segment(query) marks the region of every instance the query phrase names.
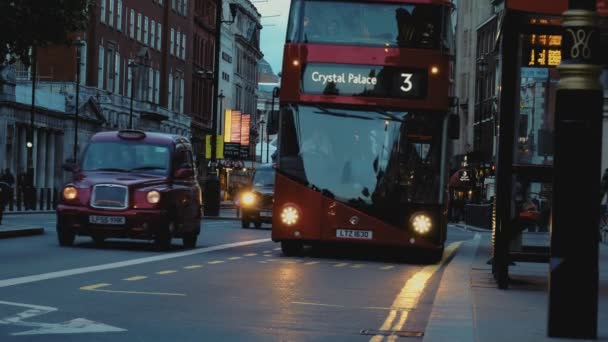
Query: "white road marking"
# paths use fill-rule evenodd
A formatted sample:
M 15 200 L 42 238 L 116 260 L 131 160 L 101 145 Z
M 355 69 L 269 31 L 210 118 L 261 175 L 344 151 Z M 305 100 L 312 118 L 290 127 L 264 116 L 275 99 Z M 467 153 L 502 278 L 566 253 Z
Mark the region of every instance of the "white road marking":
M 397 331 L 401 330 L 408 318 L 409 310 L 416 307 L 428 281 L 439 268 L 442 267 L 456 250 L 464 241 L 450 243 L 446 248 L 441 262 L 437 264 L 426 266 L 421 270 L 415 273 L 412 277 L 408 279 L 391 306 L 391 310 L 379 330 L 389 331 Z M 384 335 L 376 335 L 369 340 L 374 342 L 383 341 Z M 387 341 L 394 341 L 397 337 L 395 334 L 387 337 Z M 398 315 L 400 317 L 395 324 Z
M 260 239 L 227 244 L 187 251 L 160 255 L 117 262 L 93 266 L 84 267 L 66 270 L 35 275 L 8 279 L 0 280 L 0 288 L 18 285 L 52 279 L 60 278 L 75 275 L 113 269 L 165 260 L 200 254 L 237 247 L 263 243 L 272 241 L 270 239 Z
M 203 265 L 192 265 L 183 267 L 185 269 L 194 269 L 203 267 Z
M 12 333 L 13 336 L 33 335 L 54 334 L 98 333 L 113 332 L 122 332 L 127 330 L 92 321 L 82 318 L 78 318 L 61 323 L 26 322 L 25 319 L 31 318 L 57 311 L 57 308 L 19 303 L 0 301 L 0 305 L 7 305 L 28 308 L 28 310 L 0 320 L 0 325 L 12 325 L 28 327 L 34 329 L 22 332 Z
M 134 276 L 132 277 L 131 277 L 123 279 L 123 280 L 128 281 L 135 281 L 142 280 L 147 278 L 147 276 Z
M 226 262 L 222 260 L 215 260 L 217 261 L 211 261 L 207 263 L 209 264 L 213 264 L 211 265 L 215 264 L 218 264 Z

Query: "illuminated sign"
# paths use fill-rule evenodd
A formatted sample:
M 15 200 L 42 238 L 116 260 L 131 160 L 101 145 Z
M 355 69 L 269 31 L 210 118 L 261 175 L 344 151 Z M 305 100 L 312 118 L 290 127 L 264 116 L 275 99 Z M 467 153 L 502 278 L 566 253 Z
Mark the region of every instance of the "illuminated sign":
M 240 159 L 248 159 L 249 157 L 250 130 L 250 126 L 251 118 L 250 114 L 243 114 L 241 119 L 240 138 L 241 149 L 240 152 Z
M 340 65 L 334 64 L 311 63 L 306 66 L 303 76 L 302 84 L 303 92 L 309 94 L 374 97 L 385 98 L 421 98 L 427 95 L 427 71 L 423 69 L 413 69 L 385 66 Z
M 223 139 L 224 143 L 223 149 L 223 153 L 226 158 L 235 159 L 245 159 L 249 158 L 250 127 L 251 121 L 251 114 L 244 114 L 239 111 L 227 109 L 224 114 L 224 135 Z
M 522 65 L 530 67 L 553 67 L 559 65 L 561 62 L 562 57 L 561 53 L 562 35 L 545 35 L 531 34 L 529 35 L 523 35 L 523 42 Z

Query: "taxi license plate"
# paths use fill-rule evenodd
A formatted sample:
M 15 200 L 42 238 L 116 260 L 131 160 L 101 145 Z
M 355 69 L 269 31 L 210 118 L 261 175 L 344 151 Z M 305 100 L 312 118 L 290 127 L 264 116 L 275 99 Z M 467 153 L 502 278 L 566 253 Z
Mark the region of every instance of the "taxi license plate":
M 261 217 L 272 217 L 272 212 L 270 211 L 261 211 L 259 215 Z
M 125 217 L 121 216 L 98 216 L 93 215 L 89 216 L 89 223 L 95 224 L 112 225 L 124 225 L 125 223 Z
M 359 230 L 337 229 L 336 232 L 336 237 L 339 238 L 359 239 L 363 239 L 370 240 L 373 238 L 373 231 Z

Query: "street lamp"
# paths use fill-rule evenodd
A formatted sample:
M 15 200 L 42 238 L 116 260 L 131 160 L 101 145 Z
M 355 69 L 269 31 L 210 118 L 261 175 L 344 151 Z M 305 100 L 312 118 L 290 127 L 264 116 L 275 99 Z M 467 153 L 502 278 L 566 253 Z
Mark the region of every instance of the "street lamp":
M 218 94 L 219 100 L 219 116 L 220 114 L 219 123 L 219 129 L 220 135 L 222 132 L 222 124 L 223 114 L 222 109 L 223 105 L 223 101 L 226 96 L 223 94 L 223 90 L 221 90 L 219 96 Z
M 232 20 L 226 21 L 223 20 L 223 0 L 218 0 L 216 3 L 215 38 L 215 42 L 214 46 L 215 50 L 213 77 L 214 82 L 213 99 L 214 104 L 212 114 L 211 158 L 211 167 L 206 178 L 205 185 L 206 201 L 205 205 L 206 215 L 211 216 L 219 216 L 220 193 L 219 180 L 217 173 L 217 158 L 216 154 L 217 138 L 217 121 L 219 105 L 219 88 L 220 84 L 219 73 L 219 67 L 221 44 L 221 29 L 223 23 L 231 24 L 235 22 L 238 5 L 233 3 L 229 4 Z
M 128 65 L 129 70 L 131 74 L 131 83 L 130 102 L 130 106 L 129 125 L 129 129 L 133 129 L 133 103 L 134 99 L 135 75 L 134 71 L 131 69 L 140 66 L 141 64 L 134 61 L 130 61 Z
M 260 122 L 261 127 L 260 144 L 260 148 L 261 162 L 264 163 L 264 157 L 263 159 L 264 153 L 263 155 L 264 137 L 264 126 L 266 123 L 266 121 L 262 119 Z
M 274 116 L 275 98 L 278 98 L 279 94 L 279 89 L 278 87 L 274 87 L 272 93 L 272 102 L 270 114 L 269 118 L 267 118 L 269 123 L 274 121 Z M 269 162 L 269 129 L 268 127 L 266 128 L 267 134 L 267 162 Z
M 75 131 L 74 136 L 73 159 L 75 163 L 77 161 L 78 147 L 78 135 L 79 113 L 79 94 L 81 71 L 80 72 L 81 66 L 81 50 L 84 45 L 84 41 L 79 38 L 75 41 L 76 53 L 76 58 L 77 62 L 76 69 L 76 90 L 75 109 L 75 113 L 74 129 Z

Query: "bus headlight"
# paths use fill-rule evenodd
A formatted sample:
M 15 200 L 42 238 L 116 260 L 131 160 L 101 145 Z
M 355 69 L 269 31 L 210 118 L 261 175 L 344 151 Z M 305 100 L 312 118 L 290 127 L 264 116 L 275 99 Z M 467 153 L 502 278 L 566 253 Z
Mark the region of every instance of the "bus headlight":
M 292 226 L 296 224 L 300 218 L 300 214 L 299 211 L 296 207 L 289 205 L 283 208 L 280 216 L 283 223 L 288 226 Z
M 73 186 L 66 186 L 63 190 L 63 198 L 66 200 L 73 200 L 77 198 L 78 194 L 78 193 L 77 189 Z
M 155 190 L 153 190 L 148 192 L 146 197 L 149 204 L 156 204 L 160 201 L 161 193 Z
M 430 232 L 432 227 L 432 223 L 431 218 L 427 215 L 422 213 L 418 213 L 413 215 L 410 221 L 413 228 L 416 233 L 422 234 L 426 234 Z
M 241 200 L 242 204 L 246 206 L 249 206 L 254 204 L 256 200 L 256 195 L 251 192 L 246 192 L 242 195 Z

